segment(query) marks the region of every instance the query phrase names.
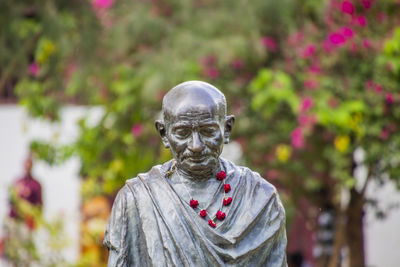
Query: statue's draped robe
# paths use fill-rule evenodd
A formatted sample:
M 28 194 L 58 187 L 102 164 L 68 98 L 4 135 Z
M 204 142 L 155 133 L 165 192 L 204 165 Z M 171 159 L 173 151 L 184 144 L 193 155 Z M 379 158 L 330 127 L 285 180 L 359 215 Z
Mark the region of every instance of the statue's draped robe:
M 153 167 L 149 172 L 127 181 L 125 185 L 119 192 L 115 200 L 106 233 L 104 243 L 110 251 L 108 266 L 274 266 L 286 266 L 286 248 L 285 213 L 275 188 L 258 174 L 244 167 L 239 167 L 226 160 L 221 160 L 222 168 L 227 174 L 226 183 L 230 184 L 233 190 L 226 194 L 234 199 L 229 206 L 223 206 L 222 210 L 226 213 L 226 218 L 222 221 L 215 220 L 217 225 L 215 229 L 208 225 L 207 219 L 200 217 L 198 213 L 179 197 L 169 183 L 165 174 L 171 167 L 171 162 Z M 208 214 L 215 214 L 220 207 L 223 196 L 223 182 L 221 184 L 207 208 Z

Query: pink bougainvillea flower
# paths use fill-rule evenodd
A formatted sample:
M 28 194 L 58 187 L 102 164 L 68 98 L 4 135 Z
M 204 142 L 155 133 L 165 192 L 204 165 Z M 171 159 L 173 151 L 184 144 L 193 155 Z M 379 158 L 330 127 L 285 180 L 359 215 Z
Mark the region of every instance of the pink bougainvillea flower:
M 304 83 L 305 88 L 308 89 L 315 89 L 319 87 L 319 85 L 318 81 L 312 80 L 305 80 Z
M 376 83 L 375 88 L 376 93 L 380 94 L 383 90 L 383 86 L 381 84 L 377 84 Z
M 265 47 L 272 52 L 278 51 L 277 50 L 277 45 L 274 39 L 270 37 L 263 37 L 261 40 L 263 46 Z
M 143 129 L 143 125 L 141 124 L 135 124 L 132 126 L 131 133 L 134 137 L 139 137 L 142 133 Z
M 387 93 L 385 99 L 386 97 L 386 101 L 388 104 L 392 104 L 394 101 L 393 95 L 391 93 Z
M 300 110 L 301 112 L 305 112 L 309 110 L 313 105 L 313 99 L 310 97 L 306 97 L 302 99 Z
M 364 8 L 369 9 L 370 8 L 372 4 L 372 0 L 363 0 L 361 1 L 364 7 Z
M 365 85 L 367 88 L 368 89 L 372 89 L 374 86 L 374 82 L 371 80 L 367 80 L 369 81 L 366 81 Z
M 287 39 L 287 41 L 290 46 L 297 46 L 303 41 L 304 35 L 302 32 L 296 32 L 294 33 L 289 35 Z
M 313 44 L 308 44 L 304 49 L 301 56 L 304 58 L 309 58 L 314 55 L 315 51 L 315 45 Z
M 342 34 L 338 33 L 333 33 L 329 35 L 329 39 L 331 43 L 338 46 L 343 45 L 346 41 L 345 37 Z
M 238 70 L 242 68 L 244 64 L 243 60 L 239 59 L 236 59 L 231 62 L 231 67 L 236 70 Z
M 291 143 L 293 147 L 298 148 L 303 148 L 305 143 L 304 140 L 302 129 L 299 127 L 298 127 L 292 131 L 291 136 Z
M 204 75 L 212 79 L 217 79 L 219 76 L 219 72 L 216 68 L 208 67 L 210 68 L 206 68 L 203 73 L 204 73 Z
M 380 134 L 380 138 L 383 140 L 387 140 L 389 137 L 390 132 L 386 129 L 383 129 Z
M 329 53 L 333 50 L 333 46 L 331 42 L 329 41 L 331 40 L 326 39 L 328 40 L 324 40 L 322 44 L 322 48 L 325 52 Z
M 309 127 L 309 128 L 313 127 L 316 122 L 317 122 L 316 117 L 317 116 L 313 115 L 300 114 L 298 117 L 298 121 L 300 126 L 303 127 Z
M 367 39 L 363 39 L 362 43 L 364 47 L 364 48 L 368 49 L 372 47 L 371 42 Z
M 114 1 L 115 0 L 95 0 L 93 1 L 93 5 L 95 8 L 106 9 L 107 9 L 111 7 Z
M 377 18 L 378 22 L 382 23 L 382 22 L 386 20 L 387 16 L 385 12 L 380 12 L 377 14 Z
M 367 19 L 363 16 L 359 16 L 358 18 L 357 16 L 357 21 L 360 26 L 365 27 L 367 24 Z
M 345 13 L 352 15 L 354 14 L 354 6 L 352 2 L 350 1 L 343 1 L 341 6 L 341 10 L 344 14 Z
M 350 39 L 352 38 L 354 34 L 352 29 L 347 27 L 342 27 L 340 30 L 340 31 L 342 34 L 346 39 Z
M 37 63 L 35 62 L 34 62 L 30 64 L 28 68 L 28 70 L 29 74 L 35 77 L 37 77 L 39 72 L 39 67 Z
M 200 59 L 200 62 L 203 64 L 201 65 L 208 66 L 213 66 L 215 65 L 217 61 L 217 57 L 214 55 L 208 55 Z
M 316 63 L 313 64 L 313 65 L 308 68 L 308 71 L 314 74 L 320 74 L 321 72 L 321 70 L 318 64 Z

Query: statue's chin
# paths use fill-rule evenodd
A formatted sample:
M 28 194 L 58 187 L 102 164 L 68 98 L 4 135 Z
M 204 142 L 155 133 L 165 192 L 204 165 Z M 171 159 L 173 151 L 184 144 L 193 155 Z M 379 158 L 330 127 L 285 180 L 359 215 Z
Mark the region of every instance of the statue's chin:
M 214 158 L 207 158 L 203 160 L 194 159 L 186 158 L 181 164 L 182 169 L 187 173 L 191 175 L 200 176 L 208 176 L 208 175 L 213 173 L 214 172 L 217 165 L 217 160 Z

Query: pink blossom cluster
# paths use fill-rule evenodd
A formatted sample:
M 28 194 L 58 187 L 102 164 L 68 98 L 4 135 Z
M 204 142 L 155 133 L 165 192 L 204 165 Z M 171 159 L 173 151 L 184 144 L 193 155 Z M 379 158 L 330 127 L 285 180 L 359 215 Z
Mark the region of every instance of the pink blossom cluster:
M 383 140 L 387 140 L 390 136 L 391 134 L 395 133 L 397 129 L 397 125 L 395 123 L 391 123 L 387 125 L 381 130 L 380 137 Z
M 241 59 L 234 59 L 231 63 L 231 67 L 235 70 L 239 70 L 243 68 L 244 64 L 244 61 Z
M 34 62 L 30 64 L 28 68 L 28 72 L 31 76 L 36 77 L 38 76 L 39 72 L 39 65 L 35 62 Z
M 339 47 L 343 46 L 348 43 L 349 45 L 350 51 L 354 53 L 358 50 L 357 44 L 352 40 L 355 35 L 355 30 L 360 28 L 366 27 L 368 23 L 366 17 L 361 14 L 357 14 L 356 9 L 352 1 L 345 0 L 341 2 L 341 4 L 339 7 L 343 15 L 343 20 L 347 25 L 335 30 L 328 34 L 328 38 L 323 44 L 323 51 L 328 52 L 334 51 L 335 47 Z M 368 10 L 371 6 L 373 2 L 372 0 L 361 0 L 365 10 Z M 362 41 L 362 46 L 367 49 L 372 48 L 371 41 L 365 38 Z M 326 20 L 328 26 L 333 27 L 335 24 L 330 15 Z M 385 17 L 384 14 L 379 14 L 381 21 L 383 21 Z
M 266 36 L 261 39 L 261 41 L 262 45 L 267 48 L 270 52 L 276 52 L 278 48 L 275 40 L 271 37 Z
M 110 9 L 114 3 L 114 0 L 93 0 L 92 5 L 94 11 L 97 17 L 101 22 L 104 26 L 109 27 L 112 25 L 112 21 L 107 17 L 107 13 L 108 9 Z
M 94 0 L 93 2 L 93 6 L 96 8 L 101 9 L 109 9 L 113 4 L 114 0 Z
M 348 41 L 352 39 L 354 35 L 354 31 L 351 28 L 347 27 L 342 27 L 338 30 L 330 34 L 329 37 L 330 44 L 332 44 L 335 46 L 339 46 L 343 45 Z M 326 48 L 329 47 L 329 44 L 327 44 Z M 326 49 L 329 50 L 329 49 L 330 48 Z
M 294 75 L 302 75 L 305 93 L 309 95 L 314 94 L 309 90 L 317 90 L 320 86 L 319 82 L 322 80 L 321 74 L 329 72 L 331 66 L 338 60 L 340 60 L 344 52 L 348 55 L 358 56 L 357 54 L 362 53 L 364 57 L 378 49 L 379 45 L 376 38 L 368 36 L 373 28 L 369 28 L 372 24 L 372 19 L 375 13 L 374 24 L 387 20 L 387 15 L 383 12 L 375 11 L 370 10 L 374 3 L 374 0 L 358 0 L 361 2 L 356 4 L 354 0 L 331 0 L 329 8 L 326 9 L 324 21 L 328 30 L 324 39 L 320 42 L 316 41 L 319 35 L 318 28 L 315 32 L 315 25 L 308 25 L 289 35 L 286 41 L 287 49 L 284 50 L 285 54 L 285 65 L 286 71 Z M 291 144 L 293 148 L 301 149 L 305 147 L 306 143 L 305 137 L 312 130 L 317 122 L 317 117 L 312 112 L 315 100 L 309 96 L 303 96 L 297 116 L 297 125 L 290 134 Z M 390 90 L 383 88 L 382 84 L 370 80 L 366 82 L 365 88 L 380 96 L 380 99 L 384 109 L 385 114 L 391 110 L 394 104 L 400 103 L 400 94 L 392 92 Z M 326 104 L 333 109 L 337 108 L 339 104 L 339 99 L 332 96 Z M 385 141 L 392 133 L 392 128 L 384 127 L 380 137 Z M 343 86 L 347 88 L 351 87 L 350 82 L 343 79 Z M 270 45 L 271 39 L 262 39 L 266 46 Z M 392 65 L 388 64 L 388 70 L 394 69 Z M 295 64 L 298 62 L 302 64 Z
M 379 94 L 384 94 L 385 102 L 390 105 L 391 103 L 392 105 L 395 101 L 395 98 L 392 92 L 384 92 L 383 86 L 381 84 L 373 82 L 372 80 L 368 80 L 365 84 L 365 88 L 368 90 L 371 90 L 375 92 L 376 94 L 381 95 Z
M 209 55 L 204 57 L 200 60 L 202 67 L 202 71 L 204 76 L 210 79 L 215 79 L 219 78 L 220 74 L 218 69 L 217 66 L 217 57 L 214 55 Z
M 305 140 L 304 136 L 305 132 L 310 131 L 317 121 L 315 115 L 310 112 L 314 104 L 314 99 L 308 96 L 307 96 L 302 99 L 298 116 L 298 121 L 299 125 L 291 132 L 291 143 L 294 148 L 304 148 L 305 144 Z
M 133 136 L 137 138 L 142 135 L 143 129 L 143 125 L 139 123 L 135 124 L 134 124 L 131 129 L 131 133 Z
M 291 143 L 293 147 L 298 148 L 302 148 L 305 146 L 304 133 L 301 127 L 298 127 L 294 129 L 291 134 Z

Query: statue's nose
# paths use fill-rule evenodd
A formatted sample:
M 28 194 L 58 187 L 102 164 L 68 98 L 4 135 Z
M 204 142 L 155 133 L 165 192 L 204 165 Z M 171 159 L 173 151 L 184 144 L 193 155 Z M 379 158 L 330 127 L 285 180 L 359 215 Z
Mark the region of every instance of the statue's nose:
M 204 148 L 204 144 L 201 140 L 198 133 L 197 132 L 193 132 L 191 140 L 188 147 L 192 152 L 201 152 Z

